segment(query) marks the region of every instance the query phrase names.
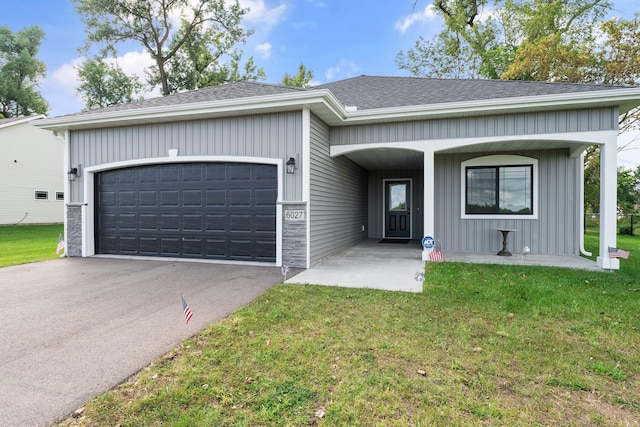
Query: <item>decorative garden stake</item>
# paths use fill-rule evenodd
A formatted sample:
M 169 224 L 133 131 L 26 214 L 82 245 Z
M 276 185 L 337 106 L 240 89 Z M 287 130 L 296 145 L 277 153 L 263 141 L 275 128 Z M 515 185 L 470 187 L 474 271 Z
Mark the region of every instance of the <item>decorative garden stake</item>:
M 521 264 L 525 263 L 524 262 L 524 256 L 530 253 L 530 248 L 528 246 L 524 246 L 522 253 L 522 257 Z

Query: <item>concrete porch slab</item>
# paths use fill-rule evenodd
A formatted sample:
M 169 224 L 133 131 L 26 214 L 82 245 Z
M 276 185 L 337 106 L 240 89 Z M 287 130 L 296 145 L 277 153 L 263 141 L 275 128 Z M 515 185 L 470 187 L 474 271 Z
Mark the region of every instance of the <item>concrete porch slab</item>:
M 422 260 L 422 248 L 419 241 L 411 241 L 407 243 L 380 243 L 380 239 L 368 239 L 335 255 L 329 257 L 287 280 L 286 283 L 297 284 L 307 284 L 359 288 L 368 288 L 393 291 L 422 292 L 423 284 L 415 279 L 417 273 L 424 273 L 425 264 Z M 600 271 L 595 262 L 578 256 L 528 254 L 524 256 L 516 254 L 510 257 L 498 256 L 492 253 L 468 253 L 443 251 L 444 262 L 458 262 L 488 264 L 521 265 L 557 267 Z
M 424 273 L 424 263 L 421 259 L 421 247 L 418 241 L 412 241 L 408 243 L 379 243 L 379 240 L 368 239 L 338 254 L 329 257 L 287 280 L 286 283 L 299 284 L 307 284 L 359 288 L 368 288 L 393 291 L 422 292 L 423 282 L 415 280 L 416 272 Z

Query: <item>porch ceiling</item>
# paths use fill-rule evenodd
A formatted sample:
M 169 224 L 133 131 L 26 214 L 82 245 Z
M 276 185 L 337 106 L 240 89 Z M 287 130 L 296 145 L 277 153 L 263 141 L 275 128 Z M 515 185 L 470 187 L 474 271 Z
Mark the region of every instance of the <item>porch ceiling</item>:
M 423 152 L 405 149 L 381 148 L 375 148 L 366 150 L 358 151 L 345 154 L 346 157 L 368 170 L 408 170 L 423 169 L 424 165 L 424 157 Z
M 343 155 L 368 170 L 407 170 L 424 169 L 424 159 L 423 152 L 407 149 L 385 148 L 380 147 L 347 153 Z M 525 141 L 506 141 L 469 145 L 435 152 L 438 153 L 479 153 L 502 152 L 523 152 L 533 150 L 564 149 L 569 149 L 571 156 L 578 156 L 590 145 L 583 143 L 574 143 L 566 141 L 542 141 L 529 140 Z

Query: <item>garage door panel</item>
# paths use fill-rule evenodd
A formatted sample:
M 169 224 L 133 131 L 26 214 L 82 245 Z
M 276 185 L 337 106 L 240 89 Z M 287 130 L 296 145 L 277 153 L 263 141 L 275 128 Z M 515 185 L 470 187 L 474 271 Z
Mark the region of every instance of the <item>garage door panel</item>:
M 224 207 L 226 204 L 226 189 L 218 189 L 216 190 L 206 190 L 206 207 Z
M 161 205 L 162 208 L 169 207 L 179 207 L 180 195 L 178 190 L 163 190 L 165 191 L 160 191 L 160 195 Z
M 273 165 L 222 163 L 200 163 L 144 166 L 98 173 L 96 179 L 96 253 L 136 255 L 275 262 L 277 178 L 277 168 Z

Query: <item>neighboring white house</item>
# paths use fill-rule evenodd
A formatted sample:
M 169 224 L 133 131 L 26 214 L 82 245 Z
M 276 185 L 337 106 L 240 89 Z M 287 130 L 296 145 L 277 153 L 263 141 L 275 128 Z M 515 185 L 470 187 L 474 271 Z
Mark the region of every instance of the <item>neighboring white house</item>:
M 62 223 L 64 216 L 64 180 L 63 161 L 64 141 L 55 137 L 53 132 L 35 127 L 31 123 L 45 118 L 44 114 L 35 116 L 0 119 L 0 157 L 2 164 L 0 168 L 0 225 L 58 223 Z

